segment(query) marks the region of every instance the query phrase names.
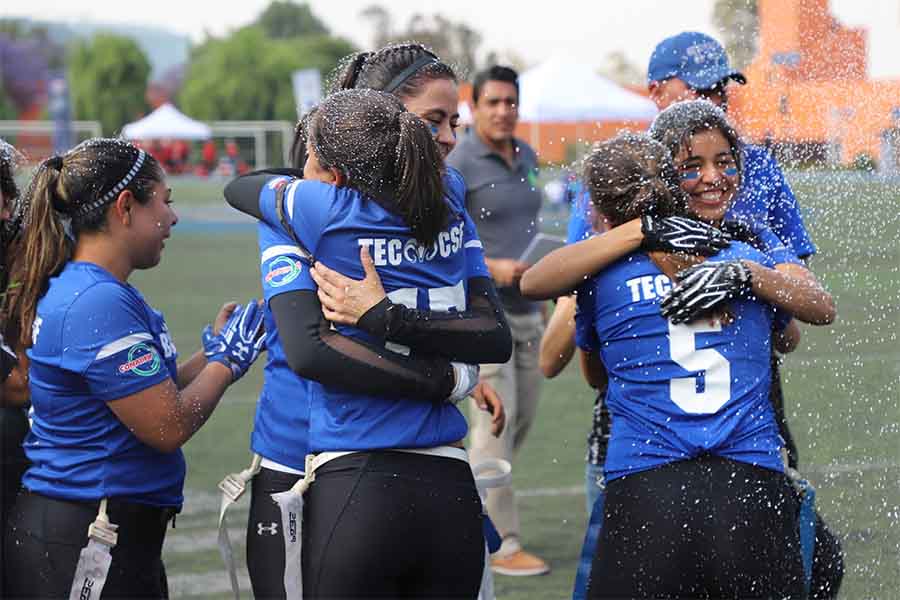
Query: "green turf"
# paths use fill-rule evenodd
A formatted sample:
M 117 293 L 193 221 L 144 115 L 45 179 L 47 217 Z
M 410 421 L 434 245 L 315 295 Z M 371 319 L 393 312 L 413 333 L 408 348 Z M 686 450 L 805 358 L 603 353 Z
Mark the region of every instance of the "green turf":
M 875 599 L 900 598 L 900 351 L 897 340 L 900 309 L 900 193 L 896 184 L 828 176 L 805 176 L 795 181 L 795 188 L 820 251 L 811 266 L 837 298 L 839 320 L 830 328 L 804 328 L 804 344 L 786 360 L 783 372 L 790 421 L 811 480 L 817 486 L 820 509 L 845 546 L 847 567 L 841 598 Z M 515 468 L 515 485 L 531 494 L 521 499 L 524 540 L 528 548 L 548 558 L 554 571 L 543 578 L 497 578 L 497 597 L 540 600 L 569 596 L 585 521 L 583 496 L 571 491 L 583 482 L 583 454 L 592 397 L 572 365 L 560 377 L 544 384 L 537 422 Z M 207 425 L 187 445 L 189 500 L 167 545 L 166 558 L 175 596 L 193 595 L 227 598 L 227 581 L 213 545 L 217 503 L 211 495 L 223 474 L 245 467 L 255 397 L 261 382 L 261 369 L 257 368 L 229 392 Z M 184 219 L 168 243 L 161 267 L 135 276 L 134 281 L 156 307 L 164 311 L 183 356 L 198 347 L 199 331 L 225 299 L 240 299 L 259 294 L 256 242 L 252 229 L 202 230 Z M 177 208 L 220 202 L 222 182 L 197 182 L 186 179 L 175 182 Z M 230 522 L 233 529 L 244 527 L 248 502 L 245 498 Z M 547 213 L 544 228 L 559 231 L 565 219 Z M 237 539 L 238 555 L 243 553 L 243 539 Z

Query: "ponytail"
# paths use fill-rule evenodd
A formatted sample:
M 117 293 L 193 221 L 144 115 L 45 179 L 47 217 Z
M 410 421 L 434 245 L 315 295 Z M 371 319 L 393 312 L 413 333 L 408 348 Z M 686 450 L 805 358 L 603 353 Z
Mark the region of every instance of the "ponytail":
M 41 164 L 16 208 L 16 218 L 21 224 L 21 232 L 12 244 L 8 286 L 0 307 L 0 315 L 6 322 L 6 334 L 22 348 L 30 347 L 32 327 L 38 302 L 46 292 L 50 278 L 60 273 L 73 254 L 76 238 L 83 232 L 102 232 L 106 226 L 108 208 L 123 190 L 129 190 L 137 202 L 143 204 L 149 201 L 153 186 L 164 179 L 163 171 L 155 159 L 124 140 L 93 138 L 82 143 L 62 156 L 53 156 Z
M 397 145 L 395 165 L 396 181 L 396 204 L 404 220 L 411 230 L 414 238 L 421 244 L 429 246 L 437 242 L 438 235 L 448 222 L 449 210 L 444 197 L 444 188 L 441 168 L 442 160 L 432 135 L 424 121 L 412 113 L 403 110 L 398 116 L 400 134 Z
M 3 300 L 2 313 L 6 320 L 7 331 L 13 344 L 25 349 L 31 345 L 31 328 L 35 317 L 38 300 L 44 295 L 50 278 L 58 273 L 71 258 L 74 247 L 66 232 L 66 228 L 58 212 L 58 207 L 65 207 L 65 199 L 59 195 L 61 157 L 52 157 L 42 163 L 25 193 L 24 201 L 28 210 L 24 231 L 11 246 L 11 259 L 7 292 Z

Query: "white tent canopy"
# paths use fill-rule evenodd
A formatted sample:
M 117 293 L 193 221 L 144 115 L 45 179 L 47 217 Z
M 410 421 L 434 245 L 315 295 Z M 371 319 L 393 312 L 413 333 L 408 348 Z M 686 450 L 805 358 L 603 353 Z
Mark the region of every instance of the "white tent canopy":
M 612 121 L 648 121 L 653 119 L 657 112 L 655 104 L 647 98 L 626 89 L 596 73 L 594 68 L 585 63 L 561 56 L 556 56 L 525 72 L 519 77 L 520 95 L 519 117 L 521 121 L 534 123 L 549 122 Z
M 153 139 L 190 139 L 195 140 L 208 139 L 213 135 L 210 127 L 203 123 L 187 117 L 170 103 L 165 103 L 145 117 L 135 122 L 123 126 L 122 134 L 125 138 L 142 140 Z

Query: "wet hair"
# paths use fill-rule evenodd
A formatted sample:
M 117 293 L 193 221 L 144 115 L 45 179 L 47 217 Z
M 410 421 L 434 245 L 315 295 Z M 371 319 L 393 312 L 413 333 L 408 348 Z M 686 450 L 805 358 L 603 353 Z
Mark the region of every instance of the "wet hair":
M 442 161 L 437 145 L 424 121 L 407 111 L 396 96 L 379 91 L 358 89 L 336 92 L 324 100 L 309 123 L 309 143 L 321 167 L 338 169 L 347 179 L 347 186 L 388 204 L 390 208 L 400 214 L 418 242 L 427 246 L 433 245 L 448 221 L 449 209 L 444 199 Z
M 663 145 L 644 134 L 625 133 L 606 141 L 596 143 L 584 161 L 583 177 L 588 187 L 592 203 L 598 212 L 608 219 L 611 226 L 615 227 L 635 218 L 650 214 L 663 218 L 669 216 L 686 214 L 687 197 L 680 188 L 678 176 L 669 153 Z
M 344 59 L 337 70 L 330 87 L 330 92 L 351 89 L 369 89 L 387 92 L 395 95 L 400 98 L 415 98 L 423 92 L 426 83 L 433 80 L 445 79 L 456 82 L 457 78 L 453 69 L 423 45 L 416 43 L 402 43 L 386 46 L 374 52 L 362 52 L 350 55 Z
M 126 141 L 117 139 L 93 138 L 82 143 L 63 155 L 52 156 L 41 163 L 17 207 L 17 213 L 22 216 L 23 230 L 16 243 L 16 250 L 10 265 L 10 279 L 17 284 L 10 287 L 3 301 L 2 313 L 10 317 L 21 347 L 28 347 L 38 299 L 45 293 L 50 278 L 59 273 L 72 256 L 74 242 L 81 233 L 102 231 L 106 228 L 108 208 L 125 189 L 133 194 L 137 202 L 144 204 L 150 200 L 152 187 L 165 177 L 156 159 Z
M 691 151 L 691 140 L 695 134 L 707 131 L 717 130 L 725 137 L 737 165 L 739 182 L 743 174 L 742 144 L 738 135 L 729 122 L 725 113 L 722 109 L 707 100 L 694 100 L 674 103 L 658 114 L 651 125 L 649 135 L 664 145 L 674 158 L 682 150 Z
M 307 159 L 307 148 L 309 125 L 315 114 L 318 109 L 317 105 L 306 113 L 297 123 L 294 130 L 294 136 L 290 152 L 291 166 L 295 169 L 302 171 Z
M 21 161 L 21 156 L 16 149 L 0 138 L 0 189 L 6 206 L 13 214 L 15 210 L 15 202 L 19 196 L 19 190 L 14 178 L 14 172 L 17 165 Z M 2 309 L 3 298 L 7 288 L 7 267 L 8 251 L 13 241 L 17 236 L 19 228 L 17 219 L 12 218 L 0 221 L 0 309 Z M 6 333 L 6 319 L 0 310 L 0 332 Z
M 499 81 L 512 84 L 515 87 L 517 99 L 519 95 L 519 89 L 518 74 L 513 68 L 498 65 L 494 65 L 477 73 L 473 82 L 473 103 L 477 105 L 483 86 L 489 81 Z

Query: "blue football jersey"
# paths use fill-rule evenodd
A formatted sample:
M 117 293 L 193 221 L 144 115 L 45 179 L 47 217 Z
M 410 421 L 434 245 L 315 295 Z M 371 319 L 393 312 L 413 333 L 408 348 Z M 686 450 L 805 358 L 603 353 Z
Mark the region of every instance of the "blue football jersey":
M 260 207 L 265 223 L 276 230 L 282 227 L 275 208 L 275 189 L 285 184 L 285 209 L 294 233 L 316 260 L 349 277 L 362 280 L 364 273 L 359 258 L 360 246 L 368 248 L 385 289 L 392 301 L 423 310 L 450 311 L 466 309 L 467 279 L 474 277 L 489 277 L 481 245 L 472 222 L 464 208 L 465 189 L 463 180 L 455 170 L 449 169 L 445 181 L 452 218 L 434 246 L 426 248 L 416 242 L 401 217 L 355 190 L 314 181 L 277 178 L 269 182 L 260 194 Z M 454 405 L 411 398 L 355 394 L 336 387 L 309 382 L 309 446 L 310 452 L 394 448 L 431 447 L 461 440 L 467 433 L 466 419 Z M 337 325 L 341 334 L 384 346 L 390 350 L 409 355 L 411 349 L 375 339 L 357 328 Z M 295 289 L 316 290 L 315 284 L 301 260 L 296 277 L 289 284 Z M 276 268 L 280 274 L 290 272 L 286 264 Z
M 177 352 L 171 340 L 162 314 L 152 309 L 134 287 L 122 283 L 96 264 L 70 261 L 59 275 L 51 279 L 47 293 L 39 301 L 33 329 L 33 347 L 27 351 L 30 361 L 30 387 L 33 416 L 32 428 L 23 445 L 32 464 L 22 480 L 26 489 L 56 498 L 94 501 L 108 496 L 158 506 L 181 506 L 186 465 L 181 450 L 165 454 L 141 442 L 113 413 L 107 404 L 177 377 Z
M 709 453 L 779 471 L 783 469 L 780 454 L 781 442 L 769 399 L 771 335 L 773 308 L 756 300 L 738 300 L 728 303 L 735 320 L 727 325 L 705 321 L 674 325 L 660 315 L 659 299 L 671 288 L 671 282 L 644 253 L 636 253 L 622 259 L 579 287 L 576 337 L 579 348 L 599 354 L 610 376 L 606 401 L 612 416 L 612 432 L 605 469 L 608 480 L 664 464 Z M 769 267 L 772 263 L 764 255 L 743 243 L 736 243 L 709 260 L 751 259 Z
M 739 193 L 727 214 L 727 218 L 768 227 L 781 240 L 791 248 L 796 256 L 806 257 L 815 253 L 816 249 L 805 227 L 801 213 L 795 197 L 780 168 L 766 148 L 754 145 L 747 144 L 743 146 L 744 164 L 743 180 Z
M 585 186 L 578 179 L 570 185 L 573 195 L 570 207 L 570 215 L 567 230 L 567 243 L 572 244 L 588 238 L 594 233 L 593 226 L 593 209 L 589 193 Z
M 305 467 L 305 456 L 309 452 L 308 437 L 310 405 L 309 400 L 309 381 L 300 377 L 289 367 L 270 306 L 271 299 L 281 293 L 308 288 L 312 281 L 309 271 L 310 265 L 303 260 L 301 250 L 279 225 L 277 229 L 262 221 L 257 227 L 261 262 L 261 280 L 265 303 L 264 317 L 267 334 L 267 347 L 263 386 L 257 407 L 251 441 L 251 448 L 255 453 L 281 464 L 302 471 Z M 281 185 L 287 185 L 284 180 L 276 180 Z

